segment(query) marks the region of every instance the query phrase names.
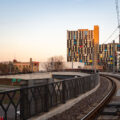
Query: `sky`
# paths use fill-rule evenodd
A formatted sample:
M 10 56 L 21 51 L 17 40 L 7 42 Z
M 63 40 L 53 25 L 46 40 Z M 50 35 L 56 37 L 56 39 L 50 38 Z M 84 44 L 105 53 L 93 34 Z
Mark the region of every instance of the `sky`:
M 16 58 L 19 61 L 29 61 L 29 58 L 33 58 L 34 61 L 38 61 L 40 62 L 47 61 L 47 59 L 53 56 L 63 56 L 66 62 L 67 50 L 67 30 L 88 29 L 93 29 L 95 25 L 99 25 L 100 29 L 100 43 L 104 43 L 106 40 L 117 27 L 117 18 L 115 4 L 115 0 L 0 0 L 0 61 L 11 61 Z M 117 33 L 107 42 L 111 42 L 118 33 Z M 118 42 L 117 38 L 115 42 Z

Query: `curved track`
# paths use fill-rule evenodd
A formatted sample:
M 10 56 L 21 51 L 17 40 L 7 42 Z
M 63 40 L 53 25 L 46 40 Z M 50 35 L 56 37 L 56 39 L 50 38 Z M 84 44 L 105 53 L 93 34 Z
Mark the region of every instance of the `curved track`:
M 119 85 L 120 83 L 117 78 L 112 77 L 105 75 L 101 75 L 106 78 L 111 81 L 112 86 L 107 95 L 105 96 L 104 97 L 99 104 L 94 107 L 91 111 L 84 116 L 81 120 L 120 120 L 120 119 L 117 118 L 119 117 L 116 113 L 116 117 L 115 115 L 113 115 L 114 114 L 110 111 L 115 110 L 110 108 L 110 104 L 112 105 L 113 103 L 113 96 L 116 96 L 116 94 L 115 94 L 118 89 L 120 89 L 120 85 Z M 109 109 L 108 107 L 106 111 L 106 105 L 109 106 Z M 114 111 L 117 112 L 118 114 L 118 111 Z M 113 118 L 113 119 L 110 118 L 114 117 Z M 111 113 L 112 115 L 110 115 Z
M 120 77 L 119 79 L 117 75 L 117 78 L 114 74 L 114 76 L 109 76 L 109 77 L 113 82 L 114 80 L 114 82 L 116 85 L 116 89 L 115 93 L 110 100 L 110 101 L 104 108 L 100 113 L 96 120 L 120 120 Z

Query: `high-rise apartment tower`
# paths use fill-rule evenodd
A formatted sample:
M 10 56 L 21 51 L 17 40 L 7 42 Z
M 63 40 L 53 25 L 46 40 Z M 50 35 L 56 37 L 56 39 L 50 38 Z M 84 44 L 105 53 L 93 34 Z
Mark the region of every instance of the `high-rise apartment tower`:
M 96 66 L 98 62 L 98 58 L 99 46 L 99 27 L 100 26 L 96 25 L 94 26 L 94 30 L 83 29 L 79 29 L 76 31 L 67 31 L 67 61 L 70 62 L 82 62 L 86 65 L 88 66 L 92 65 Z

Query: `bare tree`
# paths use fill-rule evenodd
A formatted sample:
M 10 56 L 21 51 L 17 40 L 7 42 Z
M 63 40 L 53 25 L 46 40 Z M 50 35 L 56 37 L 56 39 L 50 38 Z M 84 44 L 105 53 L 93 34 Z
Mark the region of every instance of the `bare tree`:
M 63 68 L 63 57 L 61 56 L 56 56 L 49 58 L 47 62 L 44 64 L 46 65 L 44 65 L 47 71 L 56 71 L 64 69 Z
M 49 63 L 48 62 L 44 62 L 44 64 L 42 64 L 42 67 L 47 71 L 51 70 L 50 69 Z
M 15 68 L 14 67 L 13 63 L 12 62 L 9 62 L 5 63 L 0 63 L 0 72 L 1 74 L 5 74 L 14 73 Z
M 7 74 L 9 71 L 8 65 L 5 63 L 0 63 L 0 70 L 2 74 Z

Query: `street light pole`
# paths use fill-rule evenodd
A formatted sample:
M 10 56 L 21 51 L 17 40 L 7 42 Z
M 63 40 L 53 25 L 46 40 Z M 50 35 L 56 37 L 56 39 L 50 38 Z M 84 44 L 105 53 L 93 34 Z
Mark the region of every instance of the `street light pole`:
M 96 75 L 96 63 L 97 65 L 96 61 L 97 63 L 96 58 L 98 56 L 94 55 L 95 56 L 94 61 L 95 62 L 94 67 L 95 73 Z M 94 48 L 95 46 L 94 51 L 93 55 L 94 54 L 96 54 L 97 50 L 96 52 L 97 49 L 95 44 Z
M 95 49 L 96 46 L 94 44 L 94 38 L 93 40 L 93 44 L 92 57 L 92 67 L 94 68 L 91 68 L 95 71 L 93 72 L 96 73 L 96 66 L 95 61 L 95 57 L 96 47 Z
M 12 66 L 11 63 L 9 63 L 10 69 L 10 75 L 12 71 L 12 67 L 11 69 Z
M 73 50 L 72 43 L 72 39 L 71 41 L 71 51 L 72 63 L 72 70 L 73 68 Z
M 115 40 L 113 40 L 113 73 L 115 73 Z
M 94 72 L 94 46 L 93 44 L 92 55 L 92 68 Z

